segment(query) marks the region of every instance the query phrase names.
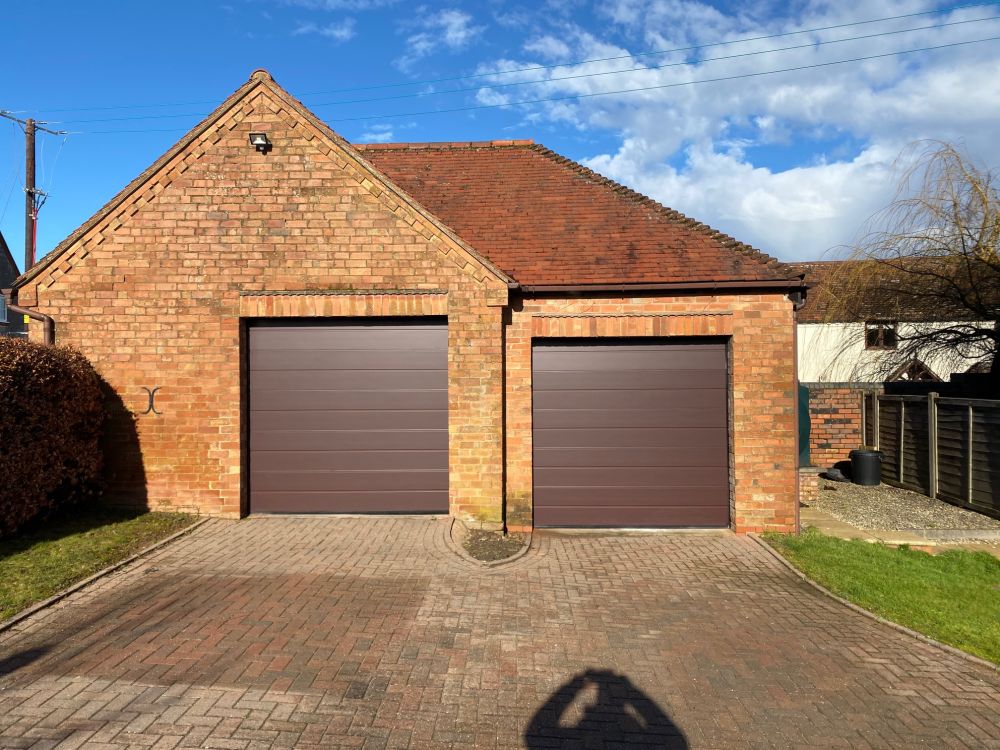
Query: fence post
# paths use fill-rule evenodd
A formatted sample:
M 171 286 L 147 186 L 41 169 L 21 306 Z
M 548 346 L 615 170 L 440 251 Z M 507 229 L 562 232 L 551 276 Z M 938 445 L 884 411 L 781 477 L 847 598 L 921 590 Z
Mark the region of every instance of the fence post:
M 939 394 L 931 391 L 928 395 L 927 407 L 928 413 L 928 441 L 929 465 L 928 494 L 932 499 L 936 499 L 938 490 L 938 475 L 939 471 L 937 401 Z
M 972 500 L 973 488 L 972 482 L 973 478 L 973 449 L 974 445 L 973 436 L 973 427 L 974 417 L 972 404 L 968 404 L 967 409 L 967 434 L 966 457 L 966 502 L 971 504 Z
M 867 407 L 868 396 L 863 390 L 860 395 L 860 410 L 861 418 L 860 422 L 861 430 L 861 440 L 860 445 L 863 447 L 868 447 L 872 444 L 868 442 L 867 413 L 868 405 Z
M 880 445 L 880 408 L 879 395 L 877 391 L 873 390 L 872 392 L 873 410 L 873 444 L 875 449 L 878 450 Z
M 905 452 L 905 421 L 906 401 L 901 399 L 900 401 L 898 439 L 898 473 L 897 482 L 903 483 Z

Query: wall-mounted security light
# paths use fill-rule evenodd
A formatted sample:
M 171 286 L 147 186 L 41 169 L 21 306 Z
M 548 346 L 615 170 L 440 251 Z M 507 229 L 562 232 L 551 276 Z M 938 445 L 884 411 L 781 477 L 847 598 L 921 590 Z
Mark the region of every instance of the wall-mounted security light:
M 266 153 L 271 150 L 272 144 L 268 138 L 267 134 L 262 132 L 251 132 L 249 135 L 249 143 L 260 153 Z

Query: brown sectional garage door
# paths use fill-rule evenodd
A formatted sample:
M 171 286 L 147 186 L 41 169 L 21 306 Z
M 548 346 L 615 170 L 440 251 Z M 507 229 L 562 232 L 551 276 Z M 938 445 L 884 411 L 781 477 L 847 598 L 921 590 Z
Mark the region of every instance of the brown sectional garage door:
M 720 342 L 657 343 L 602 339 L 589 344 L 576 341 L 537 341 L 533 349 L 534 525 L 538 526 L 683 527 L 724 527 L 729 525 L 728 429 L 727 422 L 728 383 L 726 345 Z
M 448 485 L 447 327 L 445 322 L 352 322 L 346 324 L 254 326 L 249 331 L 250 512 L 448 512 Z

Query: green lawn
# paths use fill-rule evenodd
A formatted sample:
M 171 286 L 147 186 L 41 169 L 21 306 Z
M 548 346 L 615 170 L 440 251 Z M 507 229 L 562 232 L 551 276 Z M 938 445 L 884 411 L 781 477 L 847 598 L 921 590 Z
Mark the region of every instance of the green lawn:
M 136 513 L 122 510 L 95 508 L 74 508 L 12 538 L 0 539 L 0 621 L 8 618 L 32 604 L 42 600 L 114 563 L 123 559 L 193 523 L 196 517 L 180 513 Z
M 766 535 L 766 540 L 809 577 L 844 598 L 878 615 L 987 660 L 1000 664 L 1000 560 L 984 552 L 950 550 L 937 555 L 858 540 L 848 541 L 824 535 L 813 529 L 809 529 L 799 536 Z

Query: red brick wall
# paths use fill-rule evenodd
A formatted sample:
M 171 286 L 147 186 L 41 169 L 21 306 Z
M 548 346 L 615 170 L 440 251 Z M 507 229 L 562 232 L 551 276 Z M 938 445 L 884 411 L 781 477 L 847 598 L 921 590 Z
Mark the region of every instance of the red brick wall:
M 794 531 L 797 527 L 797 475 L 794 340 L 791 303 L 781 294 L 739 295 L 662 296 L 649 295 L 624 298 L 578 298 L 528 299 L 512 313 L 507 330 L 507 514 L 509 527 L 530 527 L 532 515 L 531 352 L 531 338 L 543 336 L 575 337 L 626 336 L 721 336 L 731 340 L 731 469 L 733 526 L 737 532 Z
M 849 452 L 859 447 L 863 444 L 862 405 L 863 391 L 858 388 L 839 384 L 805 383 L 809 390 L 810 434 L 810 461 L 814 466 L 828 468 L 840 461 L 849 460 Z
M 819 496 L 819 470 L 814 468 L 807 467 L 799 469 L 799 499 L 802 504 L 811 505 L 817 501 Z
M 501 326 L 508 288 L 419 211 L 381 183 L 347 151 L 293 111 L 264 84 L 248 94 L 189 147 L 176 155 L 106 218 L 74 241 L 67 252 L 20 291 L 20 301 L 53 315 L 59 342 L 76 346 L 90 358 L 121 400 L 119 424 L 125 433 L 112 442 L 139 442 L 130 466 L 117 466 L 113 493 L 143 495 L 152 508 L 175 508 L 234 517 L 241 514 L 241 320 L 253 317 L 448 314 L 451 512 L 481 521 L 501 523 L 503 486 L 502 405 L 503 360 Z M 261 155 L 247 144 L 250 129 L 268 131 L 272 152 Z M 147 404 L 146 388 L 158 387 L 157 414 L 142 414 Z M 300 296 L 258 293 L 290 291 L 327 292 Z

